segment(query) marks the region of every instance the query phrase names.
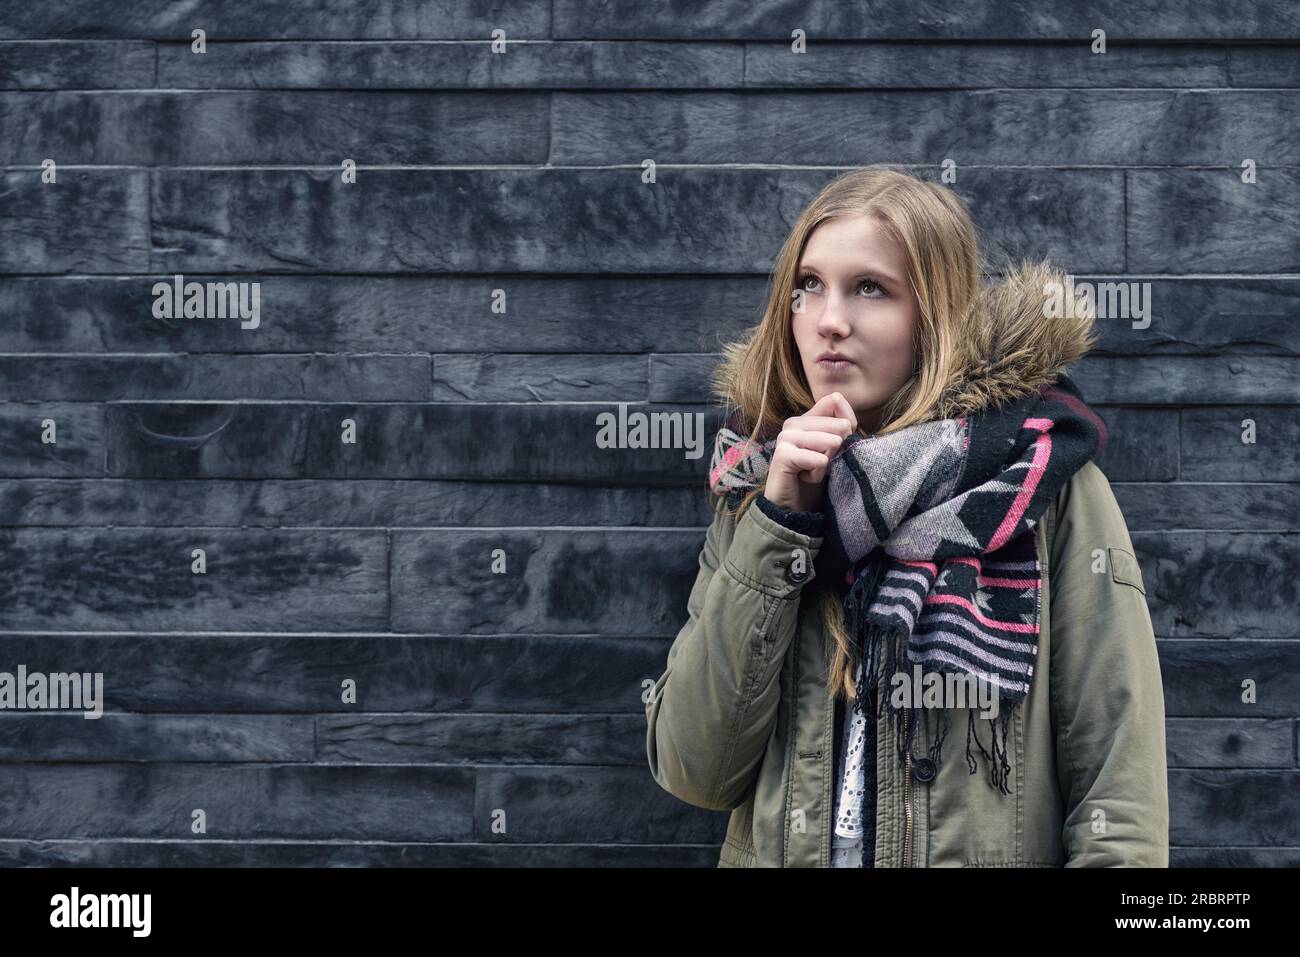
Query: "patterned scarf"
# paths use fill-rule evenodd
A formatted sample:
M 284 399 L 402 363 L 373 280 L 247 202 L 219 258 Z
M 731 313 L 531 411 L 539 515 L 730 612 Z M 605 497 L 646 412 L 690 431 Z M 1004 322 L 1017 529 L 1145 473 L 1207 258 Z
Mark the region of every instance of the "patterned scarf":
M 858 651 L 855 719 L 873 709 L 879 718 L 886 695 L 876 696 L 883 649 L 885 675 L 893 675 L 903 647 L 909 681 L 916 670 L 970 676 L 995 686 L 1002 723 L 1002 745 L 999 750 L 997 718 L 992 718 L 992 756 L 975 735 L 976 703 L 969 708 L 966 756 L 971 775 L 977 770 L 970 748 L 972 735 L 990 765 L 993 786 L 1008 794 L 1007 740 L 1011 712 L 1028 694 L 1038 647 L 1042 571 L 1032 529 L 1071 476 L 1106 445 L 1107 428 L 1064 373 L 1028 395 L 970 415 L 922 423 L 867 440 L 856 434 L 847 437 L 826 471 L 826 536 L 815 563 L 819 575 L 843 582 L 845 623 Z M 717 434 L 710 472 L 710 487 L 735 505 L 747 490 L 763 484 L 776 439 L 750 443 L 736 415 Z M 902 765 L 917 723 L 913 707 L 905 730 L 889 708 Z M 928 753 L 937 766 L 948 721 L 945 706 L 939 732 Z

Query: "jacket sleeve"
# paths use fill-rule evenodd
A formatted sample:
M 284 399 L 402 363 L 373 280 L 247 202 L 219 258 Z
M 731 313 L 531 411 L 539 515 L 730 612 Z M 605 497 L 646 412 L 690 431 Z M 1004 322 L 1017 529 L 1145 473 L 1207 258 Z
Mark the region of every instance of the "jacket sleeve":
M 1156 645 L 1140 570 L 1123 516 L 1104 473 L 1091 462 L 1072 477 L 1057 499 L 1056 524 L 1050 559 L 1050 699 L 1056 743 L 1057 776 L 1065 802 L 1063 841 L 1069 867 L 1133 866 L 1168 867 L 1169 823 L 1163 687 Z
M 820 511 L 791 511 L 769 500 L 761 492 L 752 503 L 778 523 L 795 531 L 814 537 L 824 536 L 825 514 Z
M 668 650 L 666 669 L 656 682 L 647 705 L 647 756 L 652 775 L 661 787 L 689 804 L 712 810 L 731 810 L 742 803 L 757 774 L 776 721 L 780 696 L 779 672 L 785 652 L 796 631 L 800 593 L 815 577 L 813 564 L 824 538 L 805 535 L 774 520 L 754 501 L 735 525 L 718 503 L 698 559 L 699 570 L 687 603 L 688 618 Z

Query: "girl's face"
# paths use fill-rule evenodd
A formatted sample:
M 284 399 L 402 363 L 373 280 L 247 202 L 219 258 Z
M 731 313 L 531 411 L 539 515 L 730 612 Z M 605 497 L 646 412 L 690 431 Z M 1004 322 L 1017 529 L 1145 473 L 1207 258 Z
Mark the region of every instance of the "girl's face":
M 916 361 L 913 336 L 920 309 L 907 279 L 907 267 L 903 252 L 887 235 L 873 216 L 834 217 L 819 224 L 809 237 L 798 267 L 792 311 L 792 331 L 804 372 L 815 402 L 831 392 L 841 392 L 856 412 L 860 426 L 871 432 L 879 425 L 880 407 L 911 377 Z M 824 352 L 842 356 L 845 362 L 822 361 Z

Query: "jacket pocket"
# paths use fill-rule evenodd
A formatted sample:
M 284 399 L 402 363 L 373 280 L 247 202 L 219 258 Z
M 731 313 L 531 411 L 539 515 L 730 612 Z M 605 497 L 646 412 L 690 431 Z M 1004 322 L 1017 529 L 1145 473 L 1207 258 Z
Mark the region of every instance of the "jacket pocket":
M 1135 555 L 1123 547 L 1117 546 L 1108 546 L 1108 555 L 1113 581 L 1133 586 L 1145 595 L 1145 588 L 1141 578 L 1140 567 Z
M 939 728 L 938 721 L 947 719 L 937 772 L 929 783 L 910 782 L 915 812 L 919 817 L 914 849 L 916 867 L 1016 867 L 1026 856 L 1025 801 L 1039 799 L 1032 791 L 1027 795 L 1026 737 L 1028 732 L 1028 708 L 1022 700 L 1008 716 L 999 702 L 999 712 L 991 718 L 984 716 L 979 702 L 966 707 L 952 707 L 936 715 L 924 715 L 926 734 L 913 744 L 913 760 L 926 756 Z M 992 784 L 992 737 L 996 730 L 999 750 L 1007 754 L 1008 794 Z M 967 757 L 968 731 L 970 759 L 976 763 L 972 774 Z M 901 789 L 907 782 L 901 780 L 897 786 Z

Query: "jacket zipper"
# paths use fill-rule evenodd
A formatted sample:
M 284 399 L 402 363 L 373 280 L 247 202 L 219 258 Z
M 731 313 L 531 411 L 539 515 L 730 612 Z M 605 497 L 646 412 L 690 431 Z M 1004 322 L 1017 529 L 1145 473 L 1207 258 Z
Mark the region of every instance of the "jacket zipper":
M 905 827 L 903 846 L 903 860 L 901 866 L 906 867 L 911 866 L 911 839 L 913 824 L 913 812 L 911 802 L 911 787 L 912 779 L 910 746 L 905 752 L 904 775 L 903 789 L 904 793 Z M 905 707 L 903 711 L 904 731 L 906 735 L 908 712 Z

